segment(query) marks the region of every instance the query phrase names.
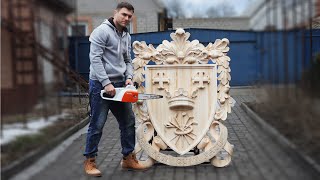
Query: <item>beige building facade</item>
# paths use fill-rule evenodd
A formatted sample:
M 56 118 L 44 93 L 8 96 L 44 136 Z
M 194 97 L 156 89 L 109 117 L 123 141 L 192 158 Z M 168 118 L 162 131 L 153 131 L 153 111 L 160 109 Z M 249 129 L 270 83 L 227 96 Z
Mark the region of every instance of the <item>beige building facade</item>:
M 211 29 L 232 30 L 248 30 L 249 28 L 249 18 L 245 17 L 227 17 L 223 18 L 200 18 L 180 19 L 172 19 L 173 29 L 182 28 L 186 29 L 187 28 L 196 28 Z
M 103 1 L 99 0 L 78 0 L 76 7 L 78 11 L 68 17 L 71 24 L 69 28 L 69 36 L 77 35 L 77 31 L 76 33 L 74 29 L 78 29 L 79 35 L 83 35 L 87 36 L 98 26 L 106 19 L 113 16 L 114 10 L 119 2 L 119 0 L 105 0 Z M 130 29 L 130 33 L 134 33 L 155 32 L 165 30 L 165 9 L 163 4 L 161 0 L 127 0 L 134 6 L 135 10 L 132 22 L 128 28 Z
M 281 1 L 275 0 L 255 0 L 257 2 L 248 7 L 243 16 L 246 16 L 250 18 L 250 29 L 257 30 L 277 30 L 290 29 L 309 26 L 312 22 L 312 26 L 315 28 L 319 27 L 320 21 L 319 22 L 320 10 L 320 0 L 286 0 L 285 3 Z

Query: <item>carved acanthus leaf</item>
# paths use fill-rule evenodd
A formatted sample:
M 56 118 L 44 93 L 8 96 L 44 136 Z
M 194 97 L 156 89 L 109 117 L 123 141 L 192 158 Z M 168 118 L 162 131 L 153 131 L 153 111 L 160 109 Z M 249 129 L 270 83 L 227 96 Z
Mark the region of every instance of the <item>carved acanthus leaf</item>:
M 133 82 L 137 82 L 140 86 L 142 81 L 143 83 L 145 80 L 143 76 L 144 73 L 144 69 L 142 68 L 140 68 L 134 71 Z
M 148 61 L 150 60 L 154 60 L 157 55 L 159 54 L 153 46 L 153 45 L 150 44 L 148 47 L 146 44 L 147 43 L 143 41 L 141 42 L 136 41 L 134 42 L 133 43 L 133 52 L 135 53 L 135 57 L 137 57 L 144 60 Z
M 220 108 L 218 109 L 217 110 L 215 114 L 215 119 L 218 120 L 226 120 L 227 118 L 227 114 L 231 112 L 231 105 L 229 101 L 231 99 L 225 99 L 225 102 L 220 104 Z
M 207 59 L 212 59 L 218 66 L 218 67 L 217 71 L 219 75 L 218 76 L 219 83 L 218 88 L 218 100 L 220 104 L 220 106 L 217 110 L 215 115 L 215 119 L 217 120 L 222 119 L 220 120 L 225 120 L 227 116 L 227 113 L 230 112 L 228 108 L 229 104 L 228 105 L 224 104 L 229 101 L 230 96 L 229 94 L 229 90 L 230 88 L 229 83 L 231 79 L 231 75 L 230 74 L 231 70 L 229 66 L 230 56 L 229 58 L 226 54 L 229 50 L 228 43 L 229 45 L 229 40 L 225 38 L 221 39 L 223 40 L 218 39 L 213 43 L 215 44 L 209 43 L 208 46 L 204 49 L 206 49 L 208 55 Z
M 207 51 L 208 57 L 206 58 L 211 59 L 214 61 L 216 60 L 216 58 L 225 56 L 226 54 L 229 50 L 228 43 L 229 45 L 229 40 L 225 38 L 221 39 L 223 40 L 218 39 L 213 43 L 215 44 L 209 43 L 205 49 Z M 216 62 L 217 64 L 219 63 L 217 62 Z M 220 63 L 219 65 L 221 65 Z
M 225 85 L 219 84 L 218 87 L 219 94 L 218 92 L 218 98 L 220 103 L 224 103 L 226 99 L 230 98 L 229 91 L 230 87 L 229 85 Z
M 224 68 L 228 68 L 229 67 L 229 63 L 230 59 L 228 56 L 220 56 L 222 57 L 218 57 L 216 60 L 216 62 L 219 66 L 223 66 Z
M 192 42 L 188 41 L 189 36 L 190 38 L 190 33 L 186 32 L 182 29 L 178 28 L 180 29 L 177 29 L 176 33 L 171 33 L 170 35 L 173 41 L 170 42 L 166 40 L 164 40 L 162 44 L 160 44 L 157 48 L 161 55 L 167 57 L 163 62 L 165 64 L 193 64 L 198 62 L 203 63 L 203 61 L 207 61 L 206 59 L 207 55 L 205 51 L 204 50 L 204 46 L 197 40 L 193 40 Z
M 218 70 L 219 74 L 220 73 L 218 77 L 218 79 L 220 82 L 221 83 L 224 85 L 227 85 L 231 79 L 231 76 L 229 72 L 227 72 L 229 71 L 224 69 L 219 72 Z
M 227 53 L 229 50 L 228 44 L 229 46 L 229 40 L 225 38 L 221 39 L 223 40 L 219 39 L 216 39 L 213 45 L 213 49 L 219 50 L 220 51 L 224 53 Z

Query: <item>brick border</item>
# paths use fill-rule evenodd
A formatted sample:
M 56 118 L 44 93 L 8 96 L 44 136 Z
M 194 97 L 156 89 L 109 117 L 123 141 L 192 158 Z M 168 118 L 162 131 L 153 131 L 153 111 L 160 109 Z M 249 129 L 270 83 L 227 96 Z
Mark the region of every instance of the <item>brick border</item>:
M 241 103 L 241 107 L 254 122 L 255 123 L 263 129 L 263 131 L 264 131 L 269 134 L 280 144 L 287 149 L 290 150 L 291 153 L 297 157 L 299 157 L 299 160 L 304 161 L 305 163 L 310 165 L 316 172 L 320 174 L 320 165 L 316 162 L 309 156 L 300 152 L 297 147 L 296 145 L 295 145 L 280 133 L 280 132 L 270 125 L 250 108 L 244 103 Z
M 81 121 L 72 127 L 71 127 L 64 132 L 53 139 L 45 146 L 35 150 L 28 153 L 21 159 L 19 159 L 15 161 L 9 165 L 3 168 L 1 168 L 1 178 L 6 179 L 8 179 L 16 174 L 20 172 L 35 162 L 43 156 L 48 152 L 64 141 L 66 139 L 81 129 L 89 123 L 89 117 L 87 117 Z

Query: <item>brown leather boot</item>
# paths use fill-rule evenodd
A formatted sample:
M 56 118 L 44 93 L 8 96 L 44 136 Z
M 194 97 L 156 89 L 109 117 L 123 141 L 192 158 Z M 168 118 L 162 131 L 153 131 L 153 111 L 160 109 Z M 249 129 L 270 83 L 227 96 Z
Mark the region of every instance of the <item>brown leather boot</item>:
M 95 158 L 87 158 L 84 162 L 84 167 L 86 174 L 93 176 L 99 177 L 102 176 L 101 172 L 97 169 L 95 161 Z
M 122 168 L 127 169 L 140 170 L 144 170 L 148 167 L 143 166 L 142 163 L 137 160 L 135 155 L 134 153 L 130 153 L 128 156 L 124 157 L 123 158 L 121 162 L 121 164 Z

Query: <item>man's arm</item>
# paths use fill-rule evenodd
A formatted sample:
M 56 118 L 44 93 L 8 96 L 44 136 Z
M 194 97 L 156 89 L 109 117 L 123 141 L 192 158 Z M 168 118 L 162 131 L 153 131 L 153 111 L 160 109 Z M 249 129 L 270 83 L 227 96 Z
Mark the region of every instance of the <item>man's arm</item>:
M 131 80 L 129 81 L 132 86 L 133 82 L 132 84 L 133 74 L 133 66 L 131 56 L 131 38 L 129 34 L 128 37 L 128 47 L 126 55 L 125 54 L 124 59 L 126 66 L 126 70 L 125 75 L 127 82 L 126 80 L 126 85 L 128 80 Z
M 90 47 L 90 51 L 89 56 L 91 65 L 94 72 L 99 81 L 101 82 L 103 87 L 111 83 L 105 69 L 103 65 L 102 58 L 104 51 L 105 46 L 105 42 L 106 42 L 108 37 L 106 32 L 104 32 L 102 28 L 98 27 L 91 33 L 89 40 L 91 42 Z
M 104 51 L 105 46 L 105 42 L 107 42 L 107 35 L 103 30 L 102 28 L 96 28 L 92 33 L 90 36 L 89 41 L 91 42 L 90 47 L 90 52 L 89 56 L 91 65 L 93 70 L 94 71 L 96 76 L 101 83 L 104 88 L 104 89 L 108 95 L 113 96 L 115 95 L 115 91 L 114 87 L 111 83 L 105 69 L 103 65 L 102 58 Z

